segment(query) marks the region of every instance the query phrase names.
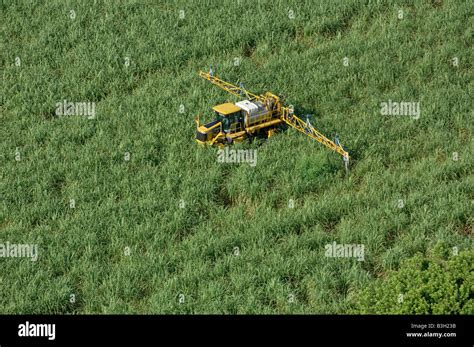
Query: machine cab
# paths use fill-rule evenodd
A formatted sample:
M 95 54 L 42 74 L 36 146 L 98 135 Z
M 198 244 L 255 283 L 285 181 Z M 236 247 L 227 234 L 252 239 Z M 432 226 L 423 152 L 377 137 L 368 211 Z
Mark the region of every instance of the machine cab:
M 216 121 L 222 123 L 222 131 L 226 133 L 239 131 L 241 130 L 242 116 L 241 108 L 234 104 L 230 103 L 225 103 L 212 107 L 216 115 Z
M 232 103 L 224 103 L 219 105 L 214 106 L 213 110 L 215 114 L 215 119 L 211 122 L 207 124 L 198 126 L 196 134 L 196 140 L 200 143 L 204 143 L 212 141 L 220 132 L 227 134 L 232 134 L 243 130 L 243 122 L 242 109 L 238 106 Z

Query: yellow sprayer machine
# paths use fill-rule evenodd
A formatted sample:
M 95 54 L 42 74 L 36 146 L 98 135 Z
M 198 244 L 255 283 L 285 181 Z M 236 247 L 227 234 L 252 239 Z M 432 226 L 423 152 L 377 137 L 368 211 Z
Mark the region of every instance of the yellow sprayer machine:
M 258 136 L 270 137 L 285 124 L 303 133 L 332 150 L 342 155 L 347 170 L 349 162 L 349 154 L 342 147 L 337 139 L 335 143 L 322 134 L 310 124 L 309 120 L 305 121 L 293 114 L 293 110 L 283 106 L 281 98 L 269 92 L 262 95 L 253 94 L 245 90 L 243 84 L 239 87 L 224 81 L 213 75 L 212 69 L 209 73 L 199 71 L 199 76 L 230 93 L 245 100 L 234 103 L 225 103 L 214 106 L 215 119 L 209 123 L 201 125 L 197 117 L 196 122 L 197 126 L 196 141 L 201 144 L 216 145 L 220 147 L 235 142 L 240 142 L 249 137 Z

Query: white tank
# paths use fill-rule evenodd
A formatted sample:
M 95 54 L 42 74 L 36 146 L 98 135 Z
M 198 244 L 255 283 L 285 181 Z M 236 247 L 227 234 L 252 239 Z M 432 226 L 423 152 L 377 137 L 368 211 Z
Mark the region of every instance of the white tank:
M 239 107 L 245 111 L 245 123 L 250 126 L 263 120 L 269 117 L 269 112 L 262 103 L 258 102 L 259 101 L 255 102 L 247 100 L 243 100 L 234 104 Z

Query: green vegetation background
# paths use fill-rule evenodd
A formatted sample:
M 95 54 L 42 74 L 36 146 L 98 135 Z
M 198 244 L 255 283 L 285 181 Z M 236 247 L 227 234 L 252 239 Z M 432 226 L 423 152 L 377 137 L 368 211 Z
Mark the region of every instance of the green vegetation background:
M 366 312 L 364 305 L 372 305 L 364 290 L 377 290 L 405 260 L 422 258 L 441 242 L 449 254 L 453 246 L 465 252 L 456 265 L 465 280 L 472 272 L 472 156 L 472 70 L 473 4 L 468 1 L 239 1 L 182 1 L 177 4 L 140 1 L 100 1 L 2 2 L 2 27 L 1 177 L 0 242 L 39 244 L 39 260 L 0 258 L 0 313 L 335 313 Z M 350 175 L 345 177 L 341 158 L 292 129 L 263 143 L 243 144 L 247 148 L 258 148 L 258 166 L 218 164 L 215 149 L 199 148 L 194 141 L 194 116 L 208 121 L 213 104 L 235 99 L 197 77 L 197 71 L 212 65 L 219 76 L 233 83 L 244 82 L 249 91 L 283 93 L 299 114 L 314 114 L 313 124 L 332 139 L 336 132 L 353 157 Z M 96 102 L 97 119 L 55 116 L 56 103 L 63 100 Z M 365 244 L 365 260 L 324 258 L 324 245 L 331 242 Z M 421 118 L 380 116 L 381 101 L 420 101 Z M 398 299 L 397 287 L 379 300 L 387 303 Z M 399 312 L 420 312 L 416 297 L 413 305 Z M 235 57 L 242 57 L 241 66 L 234 66 Z M 294 199 L 295 209 L 288 208 L 289 199 Z M 70 198 L 76 201 L 75 209 L 69 208 Z M 343 57 L 349 57 L 349 66 L 343 66 Z M 382 306 L 376 313 L 392 312 Z M 472 283 L 465 298 L 472 298 Z M 15 57 L 21 58 L 21 66 L 15 66 Z M 177 208 L 181 198 L 186 208 Z M 440 313 L 436 307 L 428 312 Z

